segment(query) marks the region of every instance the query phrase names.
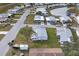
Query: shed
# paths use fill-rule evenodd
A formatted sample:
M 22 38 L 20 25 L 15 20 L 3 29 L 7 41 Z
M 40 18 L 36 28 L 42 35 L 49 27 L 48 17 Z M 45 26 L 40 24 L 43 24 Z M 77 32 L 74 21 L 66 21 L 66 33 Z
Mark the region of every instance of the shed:
M 28 50 L 28 45 L 26 44 L 20 44 L 20 50 Z
M 34 19 L 36 21 L 44 21 L 44 17 L 39 15 L 36 15 Z

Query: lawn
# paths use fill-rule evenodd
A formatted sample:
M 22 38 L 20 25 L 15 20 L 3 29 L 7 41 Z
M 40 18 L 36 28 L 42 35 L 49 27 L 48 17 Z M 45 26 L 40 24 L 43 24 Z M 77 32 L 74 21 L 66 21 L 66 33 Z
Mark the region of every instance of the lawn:
M 7 24 L 0 24 L 0 31 L 9 31 L 10 30 L 12 26 L 11 26 Z
M 30 48 L 59 48 L 60 46 L 60 45 L 56 36 L 56 31 L 55 30 L 57 29 L 51 28 L 47 28 L 46 31 L 47 29 L 48 36 L 48 40 L 46 41 L 30 41 L 30 45 L 29 43 Z
M 22 28 L 19 32 L 16 38 L 15 42 L 19 44 L 24 43 L 22 44 L 27 43 L 28 43 L 28 39 L 30 39 L 30 36 L 32 32 L 31 28 L 25 27 L 26 28 Z
M 0 34 L 0 40 L 5 36 L 2 34 Z
M 75 31 L 71 29 L 71 30 L 73 37 L 74 42 L 76 42 L 78 38 L 76 32 L 77 31 Z
M 27 18 L 25 22 L 25 23 L 29 24 L 33 24 L 34 22 L 34 17 L 35 15 L 34 14 L 30 14 Z

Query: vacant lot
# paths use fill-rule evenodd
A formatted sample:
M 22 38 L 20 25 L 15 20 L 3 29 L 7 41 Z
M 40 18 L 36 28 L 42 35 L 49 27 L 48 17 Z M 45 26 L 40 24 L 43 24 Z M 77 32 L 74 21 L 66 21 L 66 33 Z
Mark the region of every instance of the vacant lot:
M 22 29 L 21 29 L 18 34 L 15 41 L 17 41 L 15 42 L 19 44 L 24 43 L 28 43 L 28 41 L 30 38 L 30 36 L 32 32 L 31 28 L 26 27 Z
M 60 45 L 58 41 L 56 36 L 56 32 L 54 28 L 47 28 L 48 38 L 48 40 L 46 41 L 30 41 L 30 45 L 29 43 L 30 48 L 56 48 L 60 47 Z
M 30 14 L 27 18 L 25 22 L 25 23 L 29 24 L 33 24 L 34 22 L 34 17 L 35 15 L 34 14 Z

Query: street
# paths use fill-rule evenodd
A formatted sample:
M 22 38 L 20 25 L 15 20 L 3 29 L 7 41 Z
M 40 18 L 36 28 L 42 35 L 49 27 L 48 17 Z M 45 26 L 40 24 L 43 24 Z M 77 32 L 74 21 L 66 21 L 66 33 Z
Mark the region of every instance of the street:
M 26 16 L 28 16 L 30 11 L 31 10 L 26 10 L 24 14 L 22 15 L 18 21 L 11 29 L 0 42 L 0 56 L 2 56 L 6 55 L 6 54 L 8 51 L 10 47 L 9 47 L 8 43 L 13 40 L 15 40 L 16 37 L 19 31 L 22 27 L 24 23 L 25 19 L 26 21 Z

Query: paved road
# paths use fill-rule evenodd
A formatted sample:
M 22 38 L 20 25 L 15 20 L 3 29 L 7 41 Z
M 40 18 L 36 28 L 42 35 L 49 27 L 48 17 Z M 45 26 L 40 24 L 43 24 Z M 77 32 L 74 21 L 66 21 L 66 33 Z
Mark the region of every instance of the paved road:
M 12 28 L 2 40 L 1 42 L 0 40 L 0 56 L 2 56 L 6 55 L 6 54 L 8 51 L 10 47 L 9 47 L 8 43 L 16 38 L 16 36 L 21 28 L 22 28 L 23 25 L 25 20 L 26 20 L 26 16 L 28 16 L 28 15 L 30 11 L 31 10 L 26 10 L 24 14 L 22 15 L 20 19 Z
M 29 26 L 27 27 L 39 26 L 50 28 L 55 28 L 60 26 L 54 25 L 46 25 L 34 24 L 24 24 L 23 27 Z M 60 27 L 64 27 L 66 26 L 62 26 Z

